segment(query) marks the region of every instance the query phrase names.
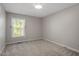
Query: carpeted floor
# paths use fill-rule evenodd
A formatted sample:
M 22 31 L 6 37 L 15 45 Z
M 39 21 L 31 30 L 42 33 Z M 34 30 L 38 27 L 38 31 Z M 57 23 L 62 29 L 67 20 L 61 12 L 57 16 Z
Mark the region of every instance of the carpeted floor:
M 7 49 L 3 52 L 2 56 L 79 56 L 79 53 L 77 53 L 73 51 L 67 49 L 55 44 L 48 41 L 42 40 L 34 40 L 36 41 L 32 41 L 19 43 L 8 45 L 7 45 L 5 49 Z

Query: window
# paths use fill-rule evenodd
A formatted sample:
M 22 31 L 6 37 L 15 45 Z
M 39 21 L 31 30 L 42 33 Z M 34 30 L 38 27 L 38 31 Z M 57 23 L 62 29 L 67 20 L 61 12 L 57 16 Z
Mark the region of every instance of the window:
M 12 18 L 12 37 L 19 37 L 24 36 L 24 31 L 25 33 L 24 29 L 25 31 L 25 19 L 16 18 Z

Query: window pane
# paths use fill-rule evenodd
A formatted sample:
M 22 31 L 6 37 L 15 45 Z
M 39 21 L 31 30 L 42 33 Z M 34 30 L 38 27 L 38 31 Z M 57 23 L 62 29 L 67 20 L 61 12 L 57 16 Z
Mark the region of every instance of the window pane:
M 12 18 L 12 37 L 19 37 L 24 36 L 24 33 L 25 21 L 24 19 L 14 18 Z

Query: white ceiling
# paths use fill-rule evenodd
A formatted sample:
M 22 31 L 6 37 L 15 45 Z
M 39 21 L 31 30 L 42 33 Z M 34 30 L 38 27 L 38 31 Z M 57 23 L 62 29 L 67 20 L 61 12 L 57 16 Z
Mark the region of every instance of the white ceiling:
M 73 3 L 42 3 L 40 4 L 44 7 L 41 9 L 35 9 L 34 7 L 34 3 L 4 3 L 3 5 L 6 11 L 9 12 L 21 14 L 26 15 L 40 17 L 45 17 L 46 16 L 54 13 L 64 9 L 65 8 L 67 8 L 73 5 L 76 5 Z

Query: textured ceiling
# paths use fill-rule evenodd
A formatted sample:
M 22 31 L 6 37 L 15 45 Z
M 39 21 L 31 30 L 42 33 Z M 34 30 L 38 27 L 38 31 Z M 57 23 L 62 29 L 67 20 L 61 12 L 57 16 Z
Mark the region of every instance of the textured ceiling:
M 63 8 L 67 8 L 73 5 L 77 5 L 74 3 L 42 3 L 40 4 L 44 7 L 41 9 L 35 9 L 34 6 L 36 4 L 32 3 L 4 3 L 3 5 L 6 11 L 9 12 L 21 14 L 26 15 L 38 17 L 44 17 L 59 11 L 65 9 Z

